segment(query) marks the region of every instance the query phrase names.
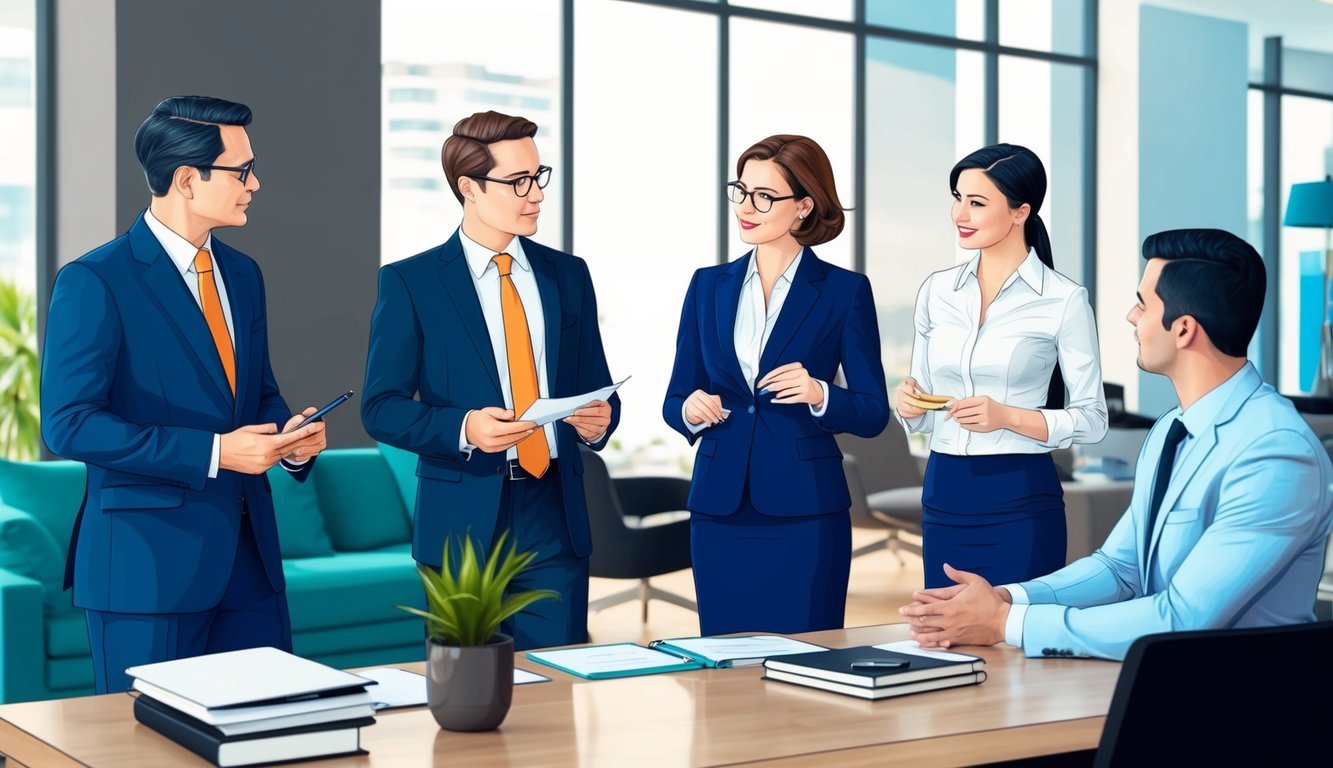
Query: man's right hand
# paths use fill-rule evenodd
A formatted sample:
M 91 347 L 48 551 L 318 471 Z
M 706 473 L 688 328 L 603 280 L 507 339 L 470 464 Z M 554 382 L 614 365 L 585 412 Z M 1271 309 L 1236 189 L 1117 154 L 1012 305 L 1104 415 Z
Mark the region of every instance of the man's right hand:
M 247 425 L 221 436 L 220 445 L 219 468 L 255 475 L 264 473 L 279 461 L 288 451 L 291 445 L 304 439 L 325 427 L 318 422 L 289 433 L 278 433 L 276 424 Z
M 468 443 L 487 453 L 499 453 L 507 450 L 535 431 L 536 423 L 529 421 L 513 421 L 515 415 L 512 410 L 496 407 L 485 407 L 468 413 L 466 419 L 465 436 Z

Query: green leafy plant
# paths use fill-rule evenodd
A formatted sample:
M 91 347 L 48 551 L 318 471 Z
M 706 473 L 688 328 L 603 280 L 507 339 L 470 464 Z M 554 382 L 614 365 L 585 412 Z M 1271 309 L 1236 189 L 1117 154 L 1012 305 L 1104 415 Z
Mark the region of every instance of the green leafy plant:
M 484 563 L 480 563 L 472 537 L 463 537 L 460 546 L 454 549 L 448 536 L 444 542 L 441 569 L 437 571 L 425 565 L 418 565 L 418 572 L 426 591 L 427 611 L 401 605 L 396 607 L 426 619 L 433 639 L 449 646 L 477 646 L 486 644 L 492 639 L 502 622 L 539 600 L 560 597 L 558 593 L 548 589 L 532 590 L 506 595 L 505 590 L 514 577 L 528 567 L 537 556 L 536 551 L 518 552 L 516 544 L 510 543 L 507 552 L 504 548 L 509 535 L 507 531 L 499 536 Z
M 39 366 L 36 335 L 36 313 L 34 297 L 10 281 L 0 279 L 0 457 L 21 461 L 35 460 L 38 456 L 40 428 L 39 388 Z

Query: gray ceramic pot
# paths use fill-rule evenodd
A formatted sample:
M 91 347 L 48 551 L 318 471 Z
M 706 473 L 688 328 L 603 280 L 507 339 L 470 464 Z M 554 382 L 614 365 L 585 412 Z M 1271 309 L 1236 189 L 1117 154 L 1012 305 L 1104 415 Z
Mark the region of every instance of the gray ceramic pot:
M 445 645 L 433 639 L 427 640 L 427 691 L 428 705 L 436 721 L 442 728 L 453 731 L 483 731 L 495 729 L 503 722 L 511 705 L 513 685 L 514 649 L 512 636 L 497 633 L 488 644 L 480 646 L 456 647 Z

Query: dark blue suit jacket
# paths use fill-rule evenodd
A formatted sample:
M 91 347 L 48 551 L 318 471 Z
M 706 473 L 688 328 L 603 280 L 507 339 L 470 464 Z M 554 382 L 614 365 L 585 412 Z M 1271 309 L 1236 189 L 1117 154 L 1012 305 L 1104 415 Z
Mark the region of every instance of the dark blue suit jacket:
M 504 404 L 495 357 L 458 231 L 443 245 L 380 269 L 378 300 L 372 320 L 362 416 L 366 431 L 377 440 L 418 454 L 419 489 L 416 502 L 413 551 L 416 561 L 439 567 L 445 536 L 471 535 L 488 550 L 495 535 L 506 454 L 473 451 L 470 458 L 459 450 L 460 429 L 467 411 Z M 611 384 L 597 320 L 596 298 L 585 261 L 521 237 L 523 251 L 531 263 L 539 290 L 545 323 L 546 373 L 550 397 L 574 396 Z M 557 421 L 556 432 L 565 519 L 575 553 L 582 558 L 591 552 L 578 437 L 572 426 Z M 620 399 L 611 396 L 612 420 L 604 437 L 593 448 L 602 448 L 619 423 Z
M 268 479 L 220 469 L 216 479 L 207 478 L 214 436 L 251 424 L 274 423 L 280 428 L 292 414 L 280 394 L 269 362 L 264 291 L 259 268 L 252 259 L 212 238 L 213 258 L 224 279 L 233 318 L 237 392 L 233 398 L 203 314 L 181 275 L 140 215 L 129 232 L 64 267 L 55 281 L 46 330 L 42 377 L 43 437 L 53 453 L 88 464 L 88 489 L 72 539 L 65 586 L 73 584 L 75 605 L 92 610 L 138 613 L 198 612 L 218 604 L 230 580 L 245 505 L 248 509 L 269 582 L 276 591 L 285 587 Z M 311 468 L 308 463 L 296 477 L 303 481 Z
M 812 377 L 829 383 L 827 410 L 816 419 L 805 404 L 774 404 L 770 395 L 758 397 L 744 379 L 733 340 L 741 288 L 753 253 L 725 265 L 702 268 L 695 273 L 685 300 L 678 337 L 676 358 L 663 409 L 664 420 L 691 441 L 700 440 L 688 504 L 692 511 L 710 515 L 730 515 L 738 509 L 747 477 L 750 502 L 762 515 L 795 516 L 847 511 L 851 503 L 834 434 L 842 431 L 870 438 L 882 432 L 890 415 L 871 285 L 865 276 L 822 262 L 806 247 L 775 326 L 761 356 L 756 382 L 774 368 L 800 361 Z M 682 404 L 695 389 L 720 396 L 731 416 L 694 436 L 682 419 Z M 832 384 L 840 365 L 849 385 L 845 388 Z

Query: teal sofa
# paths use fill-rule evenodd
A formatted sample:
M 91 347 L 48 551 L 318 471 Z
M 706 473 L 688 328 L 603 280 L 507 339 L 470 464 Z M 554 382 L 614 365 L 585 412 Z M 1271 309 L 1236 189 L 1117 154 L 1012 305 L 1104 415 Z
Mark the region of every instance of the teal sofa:
M 424 631 L 420 620 L 394 607 L 399 604 L 420 604 L 422 592 L 411 555 L 411 517 L 416 491 L 416 455 L 382 446 L 325 451 L 305 484 L 295 482 L 278 466 L 269 472 L 278 522 L 296 653 L 342 669 L 424 659 Z M 69 540 L 86 482 L 84 465 L 68 461 L 16 463 L 0 460 L 0 704 L 92 694 L 93 672 L 83 611 L 71 605 L 71 592 L 61 589 Z

